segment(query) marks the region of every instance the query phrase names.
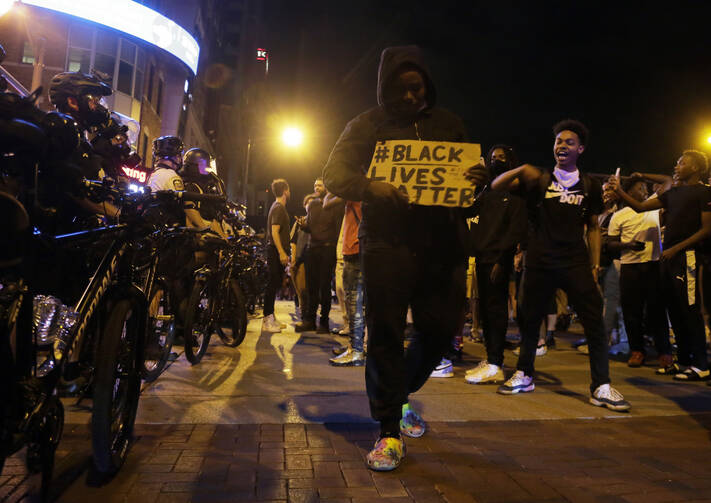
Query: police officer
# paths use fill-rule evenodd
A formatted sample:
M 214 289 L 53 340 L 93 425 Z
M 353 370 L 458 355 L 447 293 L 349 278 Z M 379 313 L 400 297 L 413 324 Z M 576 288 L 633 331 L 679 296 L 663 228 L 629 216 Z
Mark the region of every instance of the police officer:
M 57 191 L 68 195 L 73 205 L 64 205 L 60 212 L 68 213 L 73 217 L 97 214 L 117 218 L 119 213 L 118 208 L 108 202 L 96 203 L 79 194 L 76 189 L 76 183 L 81 177 L 94 180 L 103 178 L 105 173 L 102 167 L 102 158 L 94 150 L 87 137 L 88 132 L 96 130 L 109 121 L 110 117 L 108 109 L 102 105 L 101 99 L 112 94 L 112 88 L 95 77 L 78 72 L 62 72 L 52 78 L 49 88 L 49 99 L 58 111 L 68 115 L 75 120 L 82 134 L 80 145 L 69 160 L 69 164 L 62 175 L 57 174 Z
M 199 148 L 191 148 L 185 153 L 180 174 L 184 181 L 186 191 L 204 194 L 211 194 L 225 196 L 224 184 L 220 177 L 211 170 L 212 158 L 208 152 Z M 209 221 L 213 230 L 224 236 L 232 233 L 228 224 L 219 218 L 219 204 L 204 202 L 198 202 L 193 204 L 205 221 Z

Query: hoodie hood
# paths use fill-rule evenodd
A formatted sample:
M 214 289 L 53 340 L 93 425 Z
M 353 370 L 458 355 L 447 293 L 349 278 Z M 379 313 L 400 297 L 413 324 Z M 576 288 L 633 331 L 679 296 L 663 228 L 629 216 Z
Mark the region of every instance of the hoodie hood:
M 384 99 L 387 87 L 392 84 L 393 79 L 401 68 L 405 65 L 414 67 L 422 73 L 426 87 L 425 100 L 427 109 L 431 108 L 435 105 L 436 99 L 436 93 L 431 78 L 429 70 L 425 64 L 421 49 L 413 44 L 408 46 L 403 46 L 389 47 L 383 50 L 380 61 L 378 73 L 377 98 L 378 104 L 389 111 Z

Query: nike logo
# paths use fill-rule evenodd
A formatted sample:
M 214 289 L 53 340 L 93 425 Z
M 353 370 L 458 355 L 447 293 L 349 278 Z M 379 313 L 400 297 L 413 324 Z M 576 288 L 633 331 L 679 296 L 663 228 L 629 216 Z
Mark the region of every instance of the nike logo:
M 580 190 L 569 191 L 555 182 L 552 182 L 546 190 L 544 198 L 546 199 L 559 198 L 561 203 L 569 204 L 579 206 L 582 204 L 584 197 Z

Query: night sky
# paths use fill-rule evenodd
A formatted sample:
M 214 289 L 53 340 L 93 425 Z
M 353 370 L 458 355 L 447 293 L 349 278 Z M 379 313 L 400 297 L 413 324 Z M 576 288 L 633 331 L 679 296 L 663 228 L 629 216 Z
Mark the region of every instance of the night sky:
M 589 126 L 592 138 L 579 166 L 591 172 L 611 173 L 620 165 L 624 174 L 634 171 L 670 172 L 682 148 L 710 149 L 706 139 L 711 133 L 711 36 L 708 29 L 711 7 L 706 1 L 657 2 L 520 1 L 470 2 L 446 0 L 415 2 L 362 0 L 349 2 L 318 0 L 265 0 L 264 46 L 270 51 L 268 119 L 274 124 L 285 117 L 306 125 L 309 135 L 309 147 L 297 155 L 264 155 L 259 159 L 266 182 L 275 176 L 285 176 L 292 184 L 292 192 L 298 199 L 306 193 L 347 121 L 376 103 L 377 67 L 381 50 L 389 45 L 418 44 L 425 52 L 438 93 L 438 104 L 460 115 L 466 123 L 471 141 L 481 143 L 484 151 L 499 141 L 513 145 L 522 161 L 541 166 L 552 165 L 552 124 L 563 118 L 577 118 Z

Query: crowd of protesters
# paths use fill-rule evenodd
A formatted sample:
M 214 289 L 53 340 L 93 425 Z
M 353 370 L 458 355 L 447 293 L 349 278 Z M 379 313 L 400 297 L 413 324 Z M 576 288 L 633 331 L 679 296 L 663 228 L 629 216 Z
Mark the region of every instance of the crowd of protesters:
M 312 193 L 303 200 L 307 216 L 297 218 L 289 238 L 285 201 L 290 196 L 287 182 L 277 179 L 271 187 L 277 200 L 270 211 L 268 228 L 270 281 L 263 330 L 278 331 L 285 327 L 273 317 L 273 294 L 288 267 L 297 294 L 301 319 L 295 330 L 331 333 L 329 318 L 334 277 L 345 325 L 332 331 L 351 337 L 348 346 L 334 348 L 333 366 L 366 366 L 365 379 L 372 417 L 380 423 L 380 435 L 366 462 L 373 471 L 396 469 L 406 452 L 403 437 L 420 437 L 428 426 L 407 400 L 431 377 L 453 377 L 451 358 L 461 356 L 461 335 L 465 317 L 471 316 L 474 337 L 481 331 L 487 357 L 463 376 L 470 384 L 499 383 L 498 392 L 508 396 L 535 390 L 535 361 L 556 344 L 554 334 L 561 310 L 575 314 L 585 333 L 578 349 L 588 355 L 590 370 L 590 404 L 618 411 L 630 410 L 631 404 L 610 384 L 609 347 L 629 346 L 628 366 L 639 367 L 647 361 L 647 338 L 653 342 L 658 373 L 683 381 L 709 380 L 702 304 L 711 304 L 710 272 L 699 274 L 711 261 L 711 196 L 706 155 L 696 150 L 683 151 L 671 175 L 635 174 L 602 180 L 578 169 L 578 161 L 588 145 L 589 131 L 579 120 L 564 120 L 553 126 L 553 169 L 543 169 L 518 162 L 513 147 L 494 144 L 482 162 L 470 168 L 467 176 L 478 192 L 473 206 L 465 208 L 415 205 L 394 186 L 365 176 L 377 140 L 401 139 L 467 142 L 463 124 L 457 116 L 435 106 L 434 86 L 417 47 L 390 47 L 383 52 L 378 75 L 378 106 L 356 117 L 344 128 Z M 511 318 L 518 324 L 520 339 L 514 373 L 505 376 L 504 355 Z

